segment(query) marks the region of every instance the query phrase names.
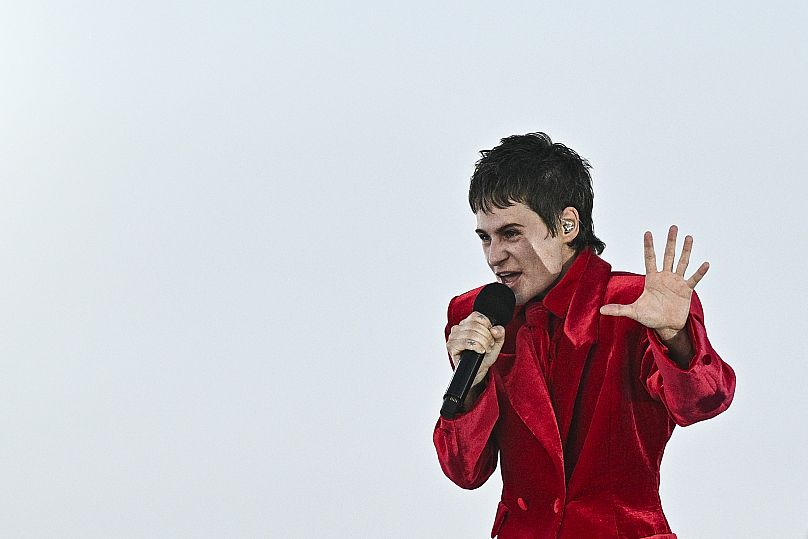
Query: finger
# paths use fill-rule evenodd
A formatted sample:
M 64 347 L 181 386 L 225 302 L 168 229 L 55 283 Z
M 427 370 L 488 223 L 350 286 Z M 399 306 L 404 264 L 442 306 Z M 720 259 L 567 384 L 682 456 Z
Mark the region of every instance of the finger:
M 698 283 L 706 274 L 710 267 L 708 262 L 704 262 L 696 271 L 686 282 L 690 288 L 694 288 Z
M 494 344 L 494 337 L 486 330 L 466 329 L 459 332 L 451 337 L 452 345 L 458 349 L 472 349 L 474 346 L 479 345 L 487 350 Z
M 472 339 L 485 343 L 494 342 L 494 337 L 491 330 L 479 324 L 472 323 L 459 329 L 457 335 L 459 338 Z
M 451 356 L 458 356 L 464 351 L 471 350 L 484 355 L 487 351 L 487 348 L 483 346 L 480 342 L 474 339 L 457 339 L 449 342 L 447 345 Z
M 692 236 L 688 235 L 684 239 L 683 249 L 676 269 L 676 273 L 684 278 L 684 275 L 689 263 L 693 242 Z
M 608 304 L 600 307 L 600 314 L 608 316 L 621 316 L 631 318 L 636 320 L 636 316 L 634 306 L 635 305 Z
M 459 325 L 467 325 L 471 323 L 478 323 L 488 328 L 492 328 L 491 323 L 488 318 L 484 315 L 474 310 L 468 317 L 461 321 Z
M 461 335 L 465 332 L 471 331 L 476 332 L 482 335 L 489 335 L 491 330 L 480 322 L 474 319 L 469 319 L 462 322 L 457 326 L 454 326 L 457 328 L 456 335 Z
M 493 326 L 492 325 L 490 321 L 486 316 L 481 313 L 474 311 L 472 314 L 474 315 L 474 319 L 479 322 L 487 328 L 489 329 Z
M 450 336 L 447 345 L 450 350 L 450 355 L 460 354 L 464 350 L 473 350 L 481 354 L 486 354 L 502 344 L 505 340 L 505 329 L 501 326 L 495 326 L 490 332 L 486 330 L 480 331 L 469 329 L 460 330 Z
M 465 343 L 464 349 L 469 350 L 473 350 L 476 352 L 484 355 L 488 351 L 489 347 L 477 341 L 472 339 L 467 339 Z
M 471 350 L 480 353 L 486 353 L 489 348 L 484 345 L 486 344 L 475 339 L 469 338 L 471 339 L 457 339 L 448 343 L 448 347 L 451 355 L 458 355 L 467 350 Z
M 676 241 L 678 230 L 677 225 L 671 225 L 668 233 L 667 240 L 664 252 L 662 271 L 673 271 L 673 265 L 675 257 Z
M 646 273 L 657 273 L 657 266 L 652 234 L 649 230 L 644 233 L 644 253 Z

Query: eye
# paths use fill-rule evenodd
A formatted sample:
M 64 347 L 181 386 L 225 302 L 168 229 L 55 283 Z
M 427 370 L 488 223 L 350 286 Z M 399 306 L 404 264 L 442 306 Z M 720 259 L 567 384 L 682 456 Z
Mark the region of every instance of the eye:
M 489 241 L 490 241 L 490 237 L 488 235 L 484 234 L 478 234 L 479 237 L 482 242 L 485 243 Z
M 512 229 L 508 229 L 503 232 L 503 237 L 507 239 L 513 239 L 519 236 L 520 234 L 518 230 Z

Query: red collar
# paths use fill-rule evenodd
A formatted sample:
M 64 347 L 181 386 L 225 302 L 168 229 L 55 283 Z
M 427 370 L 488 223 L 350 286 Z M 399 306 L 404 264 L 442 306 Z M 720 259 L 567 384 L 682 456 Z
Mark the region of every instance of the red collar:
M 527 302 L 524 307 L 526 319 L 531 319 L 541 311 L 547 310 L 560 319 L 566 318 L 573 297 L 581 281 L 581 277 L 586 270 L 593 253 L 592 249 L 587 247 L 578 253 L 567 271 L 559 281 L 544 295 L 543 299 L 536 298 Z

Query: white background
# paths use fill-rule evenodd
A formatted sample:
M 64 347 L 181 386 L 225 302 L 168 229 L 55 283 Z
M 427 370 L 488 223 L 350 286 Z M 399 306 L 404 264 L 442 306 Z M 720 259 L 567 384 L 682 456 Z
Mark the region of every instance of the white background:
M 0 397 L 0 534 L 4 537 L 488 537 L 501 484 L 498 472 L 479 491 L 462 491 L 442 476 L 430 438 L 450 371 L 443 344 L 446 305 L 451 296 L 492 280 L 478 244 L 465 194 L 477 154 L 508 135 L 543 130 L 593 163 L 596 233 L 608 244 L 603 256 L 615 269 L 642 272 L 642 233 L 649 228 L 660 242 L 671 222 L 696 238 L 692 267 L 707 259 L 713 266 L 699 287 L 712 344 L 735 369 L 739 380 L 733 407 L 714 420 L 676 431 L 662 463 L 662 501 L 672 526 L 682 538 L 804 538 L 808 532 L 806 398 L 806 178 L 808 67 L 807 10 L 802 2 L 612 2 L 608 3 L 402 2 L 396 8 L 377 2 L 95 2 L 5 1 L 0 11 Z

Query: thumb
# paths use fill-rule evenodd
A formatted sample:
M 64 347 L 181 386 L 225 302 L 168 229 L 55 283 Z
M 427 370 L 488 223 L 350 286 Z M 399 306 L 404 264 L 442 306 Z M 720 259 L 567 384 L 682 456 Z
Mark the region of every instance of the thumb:
M 634 311 L 633 306 L 629 305 L 615 304 L 608 304 L 600 307 L 600 314 L 608 316 L 625 316 L 630 318 L 634 318 Z
M 505 330 L 503 326 L 498 325 L 491 328 L 491 332 L 496 341 L 500 341 L 500 340 L 504 339 L 505 334 Z

